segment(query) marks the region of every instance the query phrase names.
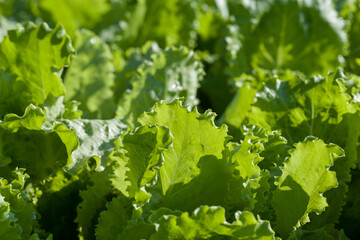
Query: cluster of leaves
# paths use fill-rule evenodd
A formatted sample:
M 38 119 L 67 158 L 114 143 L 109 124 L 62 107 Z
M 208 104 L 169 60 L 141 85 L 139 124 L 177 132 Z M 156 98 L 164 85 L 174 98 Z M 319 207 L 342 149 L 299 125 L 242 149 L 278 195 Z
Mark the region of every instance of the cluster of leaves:
M 359 159 L 360 115 L 360 53 L 360 0 L 280 0 L 256 1 L 234 0 L 94 0 L 90 2 L 85 0 L 2 0 L 0 4 L 0 239 L 72 239 L 97 240 L 130 239 L 338 239 L 359 238 L 360 197 L 358 191 L 360 183 Z

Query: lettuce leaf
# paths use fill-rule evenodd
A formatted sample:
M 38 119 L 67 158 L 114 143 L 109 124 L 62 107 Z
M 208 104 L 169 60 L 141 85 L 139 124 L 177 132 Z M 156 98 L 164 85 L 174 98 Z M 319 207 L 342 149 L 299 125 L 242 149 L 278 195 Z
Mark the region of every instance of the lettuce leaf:
M 91 32 L 86 30 L 76 32 L 75 39 L 75 47 L 78 53 L 73 59 L 70 66 L 67 70 L 65 79 L 65 88 L 66 90 L 65 101 L 74 100 L 78 101 L 82 103 L 79 108 L 83 111 L 83 118 L 97 118 L 108 119 L 114 116 L 115 108 L 115 103 L 113 97 L 113 93 L 112 89 L 114 84 L 114 66 L 112 60 L 113 56 L 108 45 L 104 43 L 101 39 Z
M 296 149 L 291 152 L 291 156 L 284 162 L 284 166 L 281 168 L 282 174 L 276 181 L 277 188 L 274 192 L 272 204 L 276 213 L 277 219 L 277 225 L 275 229 L 279 232 L 281 236 L 286 237 L 292 229 L 308 222 L 309 220 L 308 214 L 311 212 L 321 213 L 328 205 L 325 198 L 321 194 L 329 189 L 337 186 L 336 173 L 327 169 L 333 165 L 336 158 L 341 157 L 344 153 L 342 149 L 335 145 L 327 145 L 321 140 L 311 139 L 310 137 L 303 142 L 295 144 Z
M 65 90 L 60 77 L 63 67 L 68 66 L 70 58 L 74 53 L 69 36 L 66 34 L 64 29 L 58 24 L 53 30 L 45 23 L 41 23 L 40 25 L 36 25 L 30 22 L 24 25 L 20 25 L 17 30 L 10 30 L 7 35 L 0 44 L 0 60 L 1 76 L 0 80 L 1 88 L 1 108 L 0 117 L 2 118 L 5 114 L 10 113 L 22 114 L 27 106 L 31 103 L 37 106 L 41 105 L 50 94 L 58 97 L 65 94 Z
M 142 64 L 137 67 L 136 72 L 130 75 L 129 85 L 131 83 L 131 89 L 127 90 L 119 101 L 119 104 L 116 113 L 116 117 L 122 119 L 131 126 L 135 126 L 137 118 L 145 111 L 148 111 L 157 101 L 164 100 L 170 102 L 179 97 L 185 97 L 185 104 L 197 105 L 198 100 L 196 99 L 197 89 L 204 74 L 201 62 L 193 52 L 184 47 L 172 47 L 156 53 L 151 54 L 152 48 L 148 52 L 149 58 L 144 58 Z

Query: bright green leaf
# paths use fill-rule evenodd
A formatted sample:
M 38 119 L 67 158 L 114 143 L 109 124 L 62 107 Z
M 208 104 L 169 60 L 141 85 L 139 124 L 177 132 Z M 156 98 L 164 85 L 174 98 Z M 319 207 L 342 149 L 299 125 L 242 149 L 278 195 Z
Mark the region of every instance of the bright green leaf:
M 277 216 L 277 223 L 276 230 L 284 237 L 288 236 L 292 229 L 309 221 L 308 215 L 311 211 L 319 214 L 328 206 L 326 199 L 321 195 L 326 191 L 337 186 L 336 173 L 327 169 L 334 164 L 335 159 L 343 155 L 343 150 L 335 145 L 327 145 L 321 140 L 317 140 L 309 138 L 302 142 L 295 144 L 295 149 L 291 152 L 291 156 L 284 162 L 284 166 L 281 168 L 282 174 L 276 181 L 277 188 L 274 193 L 272 204 Z
M 156 124 L 168 127 L 173 137 L 173 146 L 163 153 L 165 161 L 160 170 L 162 189 L 164 194 L 171 187 L 177 183 L 187 183 L 194 177 L 200 173 L 197 164 L 202 156 L 209 155 L 213 155 L 218 158 L 222 159 L 222 152 L 225 148 L 224 146 L 227 139 L 227 126 L 216 127 L 214 123 L 215 114 L 209 111 L 199 115 L 196 108 L 190 111 L 180 105 L 183 103 L 177 99 L 170 104 L 163 103 L 156 103 L 152 111 L 142 115 L 138 120 L 143 125 L 152 125 Z
M 0 79 L 0 84 L 10 90 L 2 93 L 0 103 L 6 107 L 1 109 L 1 116 L 10 113 L 22 114 L 26 107 L 31 103 L 35 105 L 43 104 L 46 98 L 51 94 L 58 97 L 65 94 L 65 92 L 60 75 L 63 67 L 68 66 L 70 56 L 75 53 L 69 38 L 61 26 L 57 25 L 53 30 L 49 28 L 47 24 L 43 23 L 38 26 L 32 23 L 28 23 L 15 30 L 11 30 L 0 44 L 0 67 L 3 73 Z

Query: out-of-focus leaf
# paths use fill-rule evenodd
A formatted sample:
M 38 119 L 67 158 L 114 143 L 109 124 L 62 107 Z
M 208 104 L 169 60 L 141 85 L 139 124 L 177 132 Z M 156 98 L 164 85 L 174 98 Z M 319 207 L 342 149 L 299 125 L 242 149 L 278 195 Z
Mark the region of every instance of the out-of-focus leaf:
M 113 34 L 113 39 L 117 39 L 118 46 L 124 49 L 131 47 L 139 47 L 148 41 L 155 41 L 163 48 L 177 44 L 193 47 L 195 46 L 196 32 L 196 3 L 188 0 L 159 0 L 155 2 L 153 1 L 140 0 L 135 7 L 132 6 L 128 14 L 121 18 L 119 25 Z
M 31 10 L 31 1 L 27 0 L 4 0 L 0 2 L 0 15 L 17 22 L 22 22 L 35 20 Z
M 163 100 L 168 103 L 179 97 L 185 97 L 185 104 L 196 105 L 198 102 L 196 98 L 197 90 L 200 81 L 202 80 L 204 73 L 201 62 L 193 52 L 184 47 L 177 48 L 171 47 L 162 52 L 151 54 L 149 60 L 144 59 L 143 63 L 138 67 L 136 73 L 133 73 L 129 82 L 132 86 L 131 90 L 126 91 L 120 100 L 116 114 L 117 118 L 122 119 L 131 126 L 136 125 L 136 120 L 144 111 L 148 111 L 157 102 Z
M 90 5 L 89 2 L 85 0 L 65 0 L 59 2 L 55 0 L 39 0 L 37 4 L 38 9 L 37 15 L 44 18 L 47 21 L 54 23 L 61 23 L 65 28 L 72 38 L 73 37 L 77 29 L 81 28 L 94 29 L 96 25 L 100 22 L 107 12 L 109 12 L 111 8 L 109 1 L 105 0 L 100 0 L 92 1 Z
M 140 48 L 133 48 L 125 52 L 120 49 L 116 49 L 114 53 L 114 65 L 116 69 L 115 72 L 115 86 L 114 93 L 116 102 L 119 102 L 119 99 L 123 96 L 126 90 L 131 89 L 130 81 L 134 75 L 137 75 L 137 69 L 144 64 L 144 62 L 152 62 L 151 56 L 154 54 L 160 54 L 161 50 L 156 42 L 149 42 Z
M 224 119 L 226 119 L 225 121 L 229 124 L 237 127 L 241 126 L 246 116 L 247 111 L 249 110 L 251 106 L 254 102 L 255 96 L 257 89 L 252 88 L 249 83 L 239 88 L 230 104 L 227 106 L 226 110 L 222 116 L 220 120 L 220 121 L 224 121 Z M 237 107 L 241 105 L 241 108 Z
M 338 15 L 330 0 L 324 1 L 298 1 L 286 0 L 284 1 L 273 1 L 270 5 L 269 9 L 265 11 L 259 16 L 257 16 L 257 22 L 250 32 L 251 33 L 244 32 L 241 48 L 237 52 L 235 62 L 230 69 L 234 77 L 238 76 L 243 72 L 248 72 L 253 67 L 259 66 L 266 69 L 287 69 L 298 70 L 309 74 L 313 74 L 317 73 L 324 74 L 331 69 L 332 70 L 344 62 L 339 61 L 342 50 L 346 41 L 346 36 L 342 22 L 339 20 Z M 244 31 L 241 26 L 237 31 Z
M 5 36 L 7 36 L 9 30 L 13 30 L 17 28 L 16 22 L 8 19 L 3 16 L 0 16 L 0 42 L 2 41 Z
M 352 13 L 351 26 L 349 33 L 348 32 L 350 45 L 349 48 L 349 52 L 348 59 L 347 57 L 349 67 L 352 72 L 356 74 L 360 74 L 360 49 L 358 44 L 357 44 L 360 40 L 360 1 L 355 2 L 356 6 L 355 11 Z
M 84 112 L 83 118 L 98 118 L 107 119 L 113 117 L 115 110 L 115 103 L 113 99 L 113 93 L 112 89 L 114 84 L 114 66 L 112 60 L 113 57 L 109 48 L 102 40 L 90 31 L 83 30 L 77 32 L 75 36 L 75 44 L 74 46 L 77 50 L 77 55 L 73 59 L 66 73 L 65 82 L 66 95 L 65 96 L 65 101 L 76 100 L 82 103 L 79 108 Z

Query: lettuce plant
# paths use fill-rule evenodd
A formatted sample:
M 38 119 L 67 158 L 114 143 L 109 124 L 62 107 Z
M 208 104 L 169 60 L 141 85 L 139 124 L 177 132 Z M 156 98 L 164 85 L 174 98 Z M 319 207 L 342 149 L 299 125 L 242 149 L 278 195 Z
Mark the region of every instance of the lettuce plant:
M 360 37 L 359 20 L 360 0 L 330 1 L 273 0 L 265 1 L 219 0 L 180 1 L 176 0 L 97 0 L 91 1 L 5 0 L 0 2 L 0 239 L 18 240 L 25 239 L 140 240 L 187 239 L 359 239 L 360 196 L 359 192 L 360 83 L 359 79 L 360 53 L 357 44 Z

